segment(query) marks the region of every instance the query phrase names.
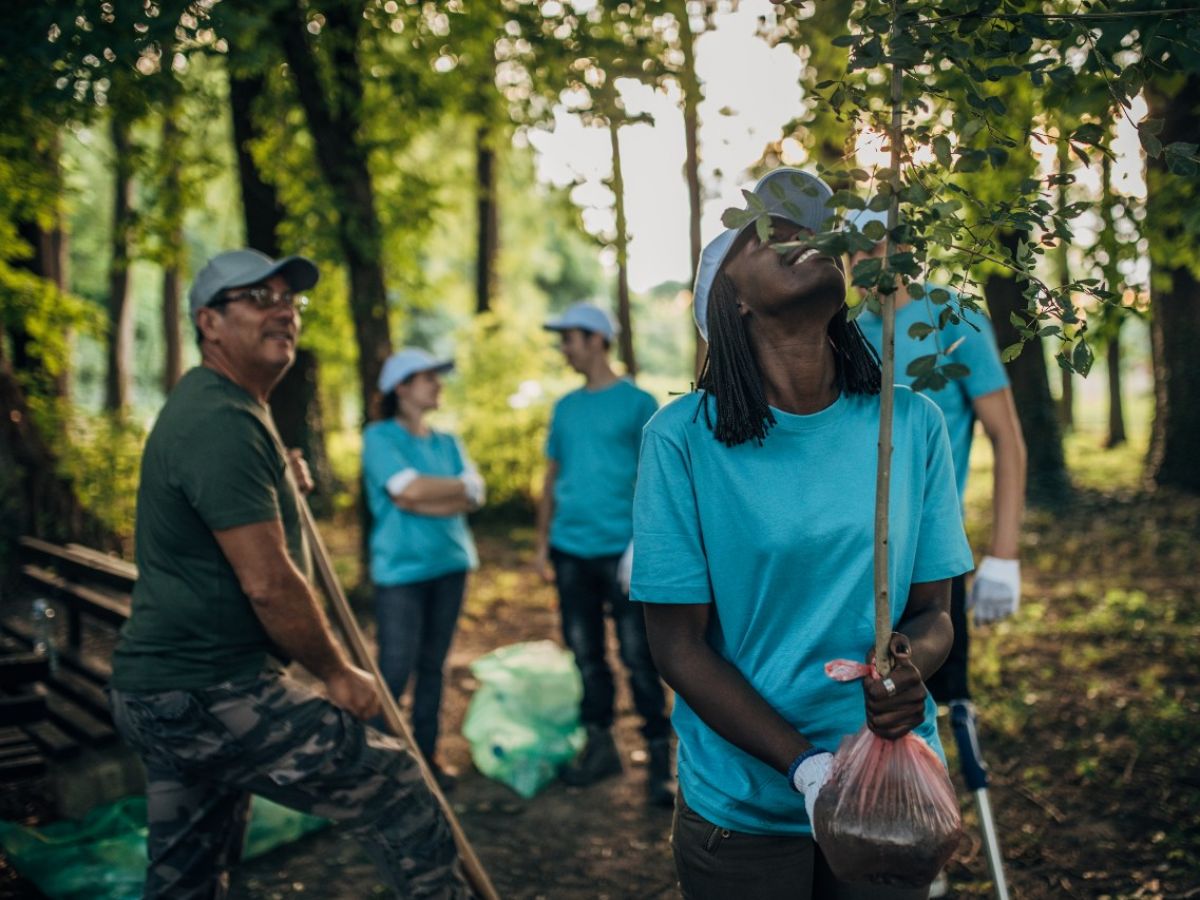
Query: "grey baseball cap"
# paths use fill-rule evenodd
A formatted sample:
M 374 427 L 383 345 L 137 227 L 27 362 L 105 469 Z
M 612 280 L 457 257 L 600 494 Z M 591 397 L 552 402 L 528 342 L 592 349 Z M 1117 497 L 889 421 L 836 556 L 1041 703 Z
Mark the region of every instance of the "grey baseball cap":
M 816 232 L 821 231 L 823 225 L 836 211 L 828 205 L 833 192 L 820 178 L 796 168 L 780 167 L 768 173 L 759 180 L 752 192 L 764 202 L 767 214 L 779 217 Z M 707 311 L 709 295 L 716 276 L 738 237 L 748 228 L 755 227 L 752 223 L 740 229 L 726 229 L 708 244 L 702 252 L 693 293 L 693 311 L 696 324 L 702 336 L 708 340 Z
M 189 308 L 193 318 L 198 310 L 214 301 L 224 290 L 257 284 L 277 274 L 283 276 L 293 291 L 307 290 L 317 283 L 320 274 L 314 263 L 302 256 L 290 256 L 276 260 L 254 249 L 239 249 L 220 253 L 210 259 L 194 278 L 189 293 Z
M 569 307 L 561 316 L 543 324 L 545 330 L 560 332 L 576 329 L 599 334 L 610 342 L 620 330 L 608 313 L 596 305 L 586 302 L 578 302 Z

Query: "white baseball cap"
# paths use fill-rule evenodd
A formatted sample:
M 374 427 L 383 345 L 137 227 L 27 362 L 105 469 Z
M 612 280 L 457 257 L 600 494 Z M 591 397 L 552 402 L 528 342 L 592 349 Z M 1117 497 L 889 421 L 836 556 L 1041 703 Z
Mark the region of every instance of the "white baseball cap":
M 549 331 L 561 332 L 572 329 L 576 329 L 599 334 L 610 342 L 619 331 L 619 328 L 606 311 L 595 305 L 587 302 L 578 302 L 569 307 L 560 317 L 544 323 L 543 328 Z
M 828 205 L 833 192 L 820 178 L 796 168 L 780 167 L 764 175 L 751 191 L 765 203 L 767 215 L 779 217 L 816 232 L 821 231 L 824 224 L 836 211 Z M 696 324 L 702 336 L 708 340 L 707 309 L 709 296 L 715 277 L 737 239 L 746 229 L 754 227 L 752 223 L 738 229 L 726 229 L 708 244 L 702 252 L 693 293 L 693 311 Z
M 452 360 L 438 359 L 421 348 L 407 347 L 393 354 L 385 362 L 381 370 L 378 381 L 379 390 L 385 395 L 390 394 L 396 387 L 413 375 L 423 372 L 443 373 L 455 368 Z

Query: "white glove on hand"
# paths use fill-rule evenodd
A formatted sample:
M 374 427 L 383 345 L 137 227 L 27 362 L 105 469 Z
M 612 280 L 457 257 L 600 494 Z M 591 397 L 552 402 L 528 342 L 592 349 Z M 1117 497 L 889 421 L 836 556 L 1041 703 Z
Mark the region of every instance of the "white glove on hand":
M 486 495 L 486 486 L 480 474 L 473 467 L 463 472 L 460 478 L 464 486 L 467 498 L 472 505 L 478 508 L 483 506 Z
M 633 544 L 631 541 L 623 553 L 618 563 L 616 575 L 617 580 L 623 592 L 628 595 L 630 590 L 632 573 L 633 555 Z
M 977 625 L 993 622 L 1015 614 L 1019 608 L 1020 594 L 1020 562 L 1015 559 L 1002 559 L 986 555 L 977 568 L 967 604 L 968 609 L 974 609 L 974 620 Z
M 815 754 L 805 759 L 795 770 L 792 780 L 793 787 L 804 795 L 805 809 L 811 825 L 814 821 L 814 812 L 817 795 L 828 780 L 832 771 L 833 754 L 827 751 Z M 816 838 L 814 825 L 813 836 L 815 842 Z

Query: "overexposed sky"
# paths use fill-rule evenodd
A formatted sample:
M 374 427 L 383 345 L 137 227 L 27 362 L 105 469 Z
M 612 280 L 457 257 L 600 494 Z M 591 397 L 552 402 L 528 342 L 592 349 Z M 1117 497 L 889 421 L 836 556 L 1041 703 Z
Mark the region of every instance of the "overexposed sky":
M 771 11 L 769 0 L 743 0 L 737 12 L 718 15 L 715 29 L 697 38 L 697 69 L 706 93 L 700 108 L 701 181 L 705 199 L 702 237 L 706 242 L 720 230 L 720 216 L 726 207 L 742 204 L 740 189 L 749 179 L 745 169 L 759 158 L 766 144 L 779 138 L 782 125 L 800 113 L 802 93 L 799 86 L 800 62 L 790 47 L 770 47 L 755 35 L 758 17 Z M 630 231 L 629 274 L 631 287 L 640 292 L 666 280 L 686 280 L 689 274 L 688 201 L 683 172 L 685 154 L 683 122 L 677 91 L 667 94 L 630 80 L 618 82 L 628 111 L 653 115 L 654 124 L 629 125 L 620 131 L 627 217 Z M 562 186 L 581 180 L 571 198 L 583 210 L 585 226 L 594 232 L 613 231 L 612 194 L 602 180 L 611 176 L 611 156 L 608 132 L 603 127 L 585 128 L 577 117 L 559 109 L 553 132 L 532 132 L 529 139 L 538 152 L 538 174 L 542 180 Z

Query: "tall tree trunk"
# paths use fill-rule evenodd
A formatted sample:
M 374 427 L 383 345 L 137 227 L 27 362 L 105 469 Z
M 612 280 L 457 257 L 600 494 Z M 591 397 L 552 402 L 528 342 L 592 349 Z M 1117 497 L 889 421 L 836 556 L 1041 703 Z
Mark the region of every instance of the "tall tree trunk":
M 1065 431 L 1074 428 L 1074 395 L 1073 372 L 1060 365 L 1058 369 L 1061 380 L 1061 393 L 1058 410 L 1060 423 Z M 1059 240 L 1056 247 L 1055 262 L 1060 287 L 1070 282 L 1069 245 L 1066 241 Z M 1060 140 L 1058 144 L 1057 162 L 1059 175 L 1066 174 L 1070 164 L 1070 145 L 1064 140 Z M 1060 216 L 1069 202 L 1068 186 L 1061 182 L 1058 186 L 1056 203 Z
M 254 99 L 266 91 L 266 79 L 262 74 L 242 75 L 229 74 L 229 93 L 235 150 L 241 195 L 247 245 L 275 258 L 283 255 L 278 236 L 278 224 L 283 220 L 284 211 L 274 186 L 263 179 L 249 148 L 260 134 L 252 113 Z
M 332 498 L 336 485 L 326 448 L 324 420 L 319 389 L 319 366 L 317 357 L 311 350 L 302 347 L 297 349 L 295 362 L 272 392 L 269 402 L 277 428 L 286 447 L 300 449 L 308 462 L 314 482 L 314 490 L 309 499 L 316 515 L 323 516 L 332 511 Z M 250 151 L 251 144 L 260 137 L 260 131 L 253 116 L 253 100 L 265 89 L 265 80 L 260 76 L 240 77 L 230 73 L 230 102 L 247 246 L 274 257 L 283 256 L 279 231 L 285 213 L 274 185 L 264 179 Z
M 617 317 L 620 330 L 618 341 L 620 356 L 630 376 L 638 374 L 632 331 L 632 322 L 628 281 L 628 229 L 625 209 L 623 176 L 619 140 L 619 118 L 609 115 L 608 122 L 612 160 L 612 179 L 611 184 L 615 197 L 616 229 L 615 247 L 617 258 Z
M 318 63 L 307 32 L 304 7 L 296 6 L 286 10 L 279 24 L 280 39 L 314 143 L 317 163 L 332 195 L 337 214 L 336 233 L 349 275 L 349 296 L 358 352 L 358 370 L 364 420 L 370 413 L 379 371 L 391 351 L 382 252 L 382 229 L 377 214 L 367 156 L 361 133 L 363 88 L 357 53 L 357 42 L 362 21 L 361 10 L 345 1 L 323 5 L 326 20 L 321 39 L 330 45 L 325 67 L 333 86 L 328 92 L 318 74 Z
M 163 172 L 163 179 L 166 251 L 163 266 L 161 321 L 165 347 L 162 383 L 164 393 L 168 393 L 182 376 L 182 342 L 180 312 L 182 294 L 183 226 L 183 201 L 178 166 L 172 163 L 178 158 L 181 142 L 181 134 L 176 123 L 177 107 L 171 103 L 165 109 L 162 126 L 162 150 L 165 159 L 169 161 Z
M 1108 431 L 1106 447 L 1111 448 L 1124 444 L 1127 439 L 1121 394 L 1121 367 L 1120 320 L 1118 320 L 1108 341 L 1106 352 L 1108 375 Z
M 131 123 L 120 111 L 118 107 L 114 107 L 111 114 L 110 129 L 114 155 L 114 199 L 111 224 L 111 258 L 109 280 L 109 309 L 110 331 L 108 340 L 105 407 L 108 411 L 123 413 L 129 405 L 130 378 L 134 317 L 129 285 L 130 245 L 133 220 L 132 193 L 133 160 L 131 138 Z
M 1194 245 L 1196 237 L 1187 235 L 1184 212 L 1200 201 L 1196 178 L 1168 173 L 1163 159 L 1149 160 L 1146 231 L 1151 237 L 1151 306 L 1155 372 L 1155 415 L 1148 471 L 1156 484 L 1200 493 L 1200 389 L 1200 361 L 1195 352 L 1200 343 L 1200 283 L 1186 262 L 1155 251 L 1155 238 L 1161 236 L 1162 244 L 1169 247 L 1184 238 Z M 1164 146 L 1180 140 L 1200 145 L 1200 73 L 1190 73 L 1175 89 L 1163 92 L 1160 85 L 1151 84 L 1147 92 L 1150 108 L 1149 117 L 1164 122 L 1159 138 Z
M 1124 443 L 1127 439 L 1123 413 L 1123 404 L 1121 394 L 1121 356 L 1120 333 L 1124 319 L 1124 312 L 1120 307 L 1106 306 L 1101 309 L 1102 327 L 1107 334 L 1108 429 L 1106 447 L 1112 448 Z M 1118 244 L 1112 210 L 1114 199 L 1111 182 L 1112 161 L 1108 156 L 1101 156 L 1102 182 L 1100 242 L 1106 256 L 1102 270 L 1104 284 L 1108 290 L 1122 294 L 1123 282 L 1118 265 Z
M 699 119 L 698 108 L 703 92 L 695 67 L 695 36 L 692 30 L 686 0 L 679 0 L 674 6 L 674 15 L 679 24 L 680 46 L 684 60 L 680 79 L 685 141 L 684 173 L 689 196 L 689 290 L 693 288 L 703 247 L 701 234 L 702 198 L 699 170 Z M 698 329 L 695 329 L 694 372 L 698 376 L 707 349 L 706 344 Z
M 493 140 L 493 131 L 486 122 L 480 122 L 475 131 L 476 155 L 476 204 L 477 216 L 476 285 L 476 313 L 488 312 L 496 291 L 496 266 L 499 248 L 497 191 L 496 176 L 496 155 Z
M 1006 364 L 1028 453 L 1027 495 L 1032 502 L 1053 502 L 1069 492 L 1069 479 L 1065 464 L 1060 426 L 1051 394 L 1041 337 L 1030 339 L 1017 359 Z M 1013 312 L 1024 314 L 1026 304 L 1022 294 L 1022 285 L 1012 276 L 992 273 L 986 280 L 984 290 L 999 346 L 1004 347 L 1019 342 L 1020 335 L 1009 319 Z M 1003 243 L 1014 257 L 1021 234 L 1012 230 L 1002 236 Z

